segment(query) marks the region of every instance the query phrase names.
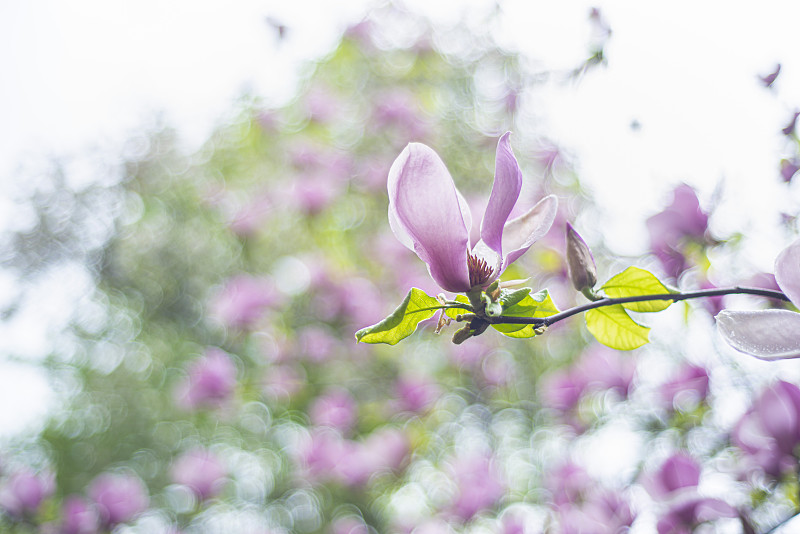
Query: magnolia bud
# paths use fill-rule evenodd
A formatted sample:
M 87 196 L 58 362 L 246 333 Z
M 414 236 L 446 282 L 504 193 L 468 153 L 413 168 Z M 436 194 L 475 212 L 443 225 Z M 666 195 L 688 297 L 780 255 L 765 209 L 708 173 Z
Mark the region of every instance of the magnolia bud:
M 569 276 L 575 288 L 585 294 L 591 294 L 591 290 L 597 282 L 597 272 L 595 263 L 593 257 L 589 248 L 581 237 L 568 222 L 566 226 L 567 258 L 567 263 Z

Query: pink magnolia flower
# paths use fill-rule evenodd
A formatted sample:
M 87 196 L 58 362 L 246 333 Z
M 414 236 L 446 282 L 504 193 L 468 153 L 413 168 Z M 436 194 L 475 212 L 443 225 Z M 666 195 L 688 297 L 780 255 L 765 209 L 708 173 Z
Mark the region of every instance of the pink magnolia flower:
M 702 366 L 690 365 L 687 364 L 679 370 L 676 376 L 661 386 L 659 392 L 663 400 L 668 406 L 669 409 L 682 409 L 697 405 L 707 398 L 709 390 L 709 377 L 707 371 Z
M 239 275 L 230 279 L 216 296 L 212 304 L 213 315 L 224 325 L 236 329 L 246 329 L 254 326 L 257 321 L 261 319 L 269 307 L 279 302 L 281 297 L 270 279 L 258 278 L 248 275 Z
M 506 493 L 506 487 L 495 464 L 490 457 L 477 454 L 457 458 L 451 467 L 453 478 L 458 488 L 458 492 L 451 506 L 452 513 L 465 522 L 481 511 L 495 506 Z
M 353 426 L 357 419 L 357 404 L 351 395 L 347 391 L 338 389 L 329 391 L 317 398 L 311 405 L 309 409 L 309 413 L 311 420 L 314 425 L 331 427 L 344 433 L 348 432 Z
M 99 519 L 95 510 L 85 499 L 77 496 L 71 496 L 64 499 L 61 511 L 61 525 L 59 530 L 59 534 L 94 534 L 98 532 L 99 524 Z
M 699 483 L 700 473 L 700 465 L 686 453 L 679 452 L 667 459 L 655 473 L 644 479 L 643 484 L 649 493 L 656 499 L 662 500 L 669 499 L 680 493 L 696 489 Z
M 54 493 L 55 487 L 54 476 L 50 473 L 36 473 L 28 469 L 23 469 L 10 475 L 0 488 L 0 507 L 10 514 L 19 517 L 36 512 L 44 500 Z
M 752 408 L 739 420 L 732 433 L 732 442 L 746 454 L 748 463 L 753 467 L 758 467 L 768 474 L 778 477 L 783 473 L 794 469 L 797 462 L 793 453 L 800 440 L 800 388 L 790 383 L 779 381 L 765 390 L 753 404 Z
M 236 386 L 236 366 L 227 353 L 217 348 L 209 348 L 204 356 L 193 362 L 188 370 L 188 375 L 183 383 L 177 388 L 177 400 L 180 405 L 188 409 L 194 409 L 202 407 L 216 407 L 228 399 L 233 393 Z
M 129 521 L 147 509 L 149 502 L 148 492 L 143 482 L 136 475 L 104 473 L 95 478 L 90 484 L 88 492 L 91 499 L 96 503 L 98 511 L 104 525 L 111 526 Z
M 740 351 L 764 360 L 774 360 L 800 357 L 800 314 L 788 310 L 776 309 L 755 311 L 742 311 L 724 310 L 716 316 L 717 329 L 728 344 Z M 800 238 L 783 250 L 778 256 L 775 263 L 775 277 L 778 285 L 795 306 L 800 306 Z
M 687 260 L 684 254 L 685 241 L 692 241 L 703 242 L 708 223 L 708 214 L 701 209 L 695 190 L 686 184 L 681 184 L 673 191 L 673 202 L 661 212 L 649 218 L 646 222 L 650 236 L 651 250 L 661 263 L 666 273 L 670 276 L 677 278 L 688 268 Z
M 397 398 L 397 408 L 401 411 L 420 413 L 425 412 L 441 395 L 441 391 L 438 385 L 434 382 L 426 378 L 418 376 L 406 376 L 398 379 L 394 386 Z
M 481 225 L 481 239 L 474 247 L 470 247 L 469 232 L 472 225 L 472 216 L 466 201 L 457 189 L 445 165 L 436 153 L 425 144 L 410 143 L 393 163 L 388 176 L 389 222 L 396 237 L 426 263 L 431 276 L 441 288 L 453 292 L 467 292 L 474 288 L 485 287 L 498 278 L 507 267 L 528 250 L 532 244 L 546 234 L 553 222 L 557 211 L 557 199 L 553 195 L 546 197 L 521 216 L 508 221 L 521 192 L 522 174 L 508 139 L 510 134 L 506 133 L 499 140 L 496 153 L 496 169 L 493 187 Z
M 718 499 L 698 497 L 678 502 L 658 521 L 657 528 L 658 534 L 691 534 L 699 524 L 723 518 L 737 517 L 738 513 L 732 506 Z
M 189 487 L 202 501 L 218 494 L 226 482 L 226 469 L 219 457 L 207 450 L 201 449 L 195 449 L 185 453 L 174 462 L 171 469 L 171 477 L 174 482 Z

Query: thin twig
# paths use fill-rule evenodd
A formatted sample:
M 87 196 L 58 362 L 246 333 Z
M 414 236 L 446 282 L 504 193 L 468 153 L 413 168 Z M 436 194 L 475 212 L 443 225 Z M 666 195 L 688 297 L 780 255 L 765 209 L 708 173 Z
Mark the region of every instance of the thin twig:
M 665 294 L 644 295 L 616 298 L 605 298 L 571 308 L 562 312 L 544 318 L 499 316 L 482 318 L 490 324 L 531 324 L 539 326 L 548 326 L 577 314 L 593 309 L 620 304 L 664 300 L 679 301 L 698 298 L 720 296 L 732 294 L 750 294 L 787 301 L 791 300 L 781 292 L 765 289 L 741 287 L 737 286 L 729 288 L 722 288 Z

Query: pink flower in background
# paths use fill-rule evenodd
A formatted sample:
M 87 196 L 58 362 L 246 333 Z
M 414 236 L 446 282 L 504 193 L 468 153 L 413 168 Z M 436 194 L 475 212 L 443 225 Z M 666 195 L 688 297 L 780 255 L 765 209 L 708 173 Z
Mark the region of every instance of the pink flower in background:
M 731 435 L 732 442 L 746 454 L 747 463 L 753 468 L 759 468 L 768 474 L 777 477 L 796 468 L 797 460 L 794 455 L 794 450 L 800 441 L 800 388 L 788 382 L 779 381 L 766 389 L 754 403 L 752 407 L 738 422 Z
M 796 158 L 792 158 L 790 159 L 782 159 L 780 162 L 780 171 L 783 181 L 787 183 L 790 183 L 795 175 L 800 169 L 800 161 Z
M 195 493 L 200 500 L 205 500 L 218 494 L 226 483 L 227 470 L 218 456 L 205 449 L 195 449 L 185 453 L 174 462 L 170 470 L 173 481 L 188 487 Z
M 619 351 L 598 345 L 593 345 L 586 349 L 574 367 L 574 372 L 585 385 L 585 389 L 589 391 L 604 391 L 611 390 L 615 392 L 622 398 L 627 398 L 633 387 L 636 368 L 636 363 L 634 359 Z
M 99 518 L 94 508 L 83 498 L 76 496 L 70 496 L 64 499 L 61 510 L 61 522 L 59 534 L 94 534 L 98 531 L 99 525 Z
M 699 483 L 700 473 L 700 465 L 686 453 L 680 452 L 668 458 L 657 471 L 644 479 L 643 484 L 652 497 L 658 500 L 664 500 L 673 498 L 679 493 L 696 490 Z
M 445 165 L 436 153 L 424 144 L 410 143 L 395 161 L 390 169 L 388 181 L 390 226 L 398 240 L 414 252 L 427 264 L 430 275 L 442 289 L 453 292 L 467 292 L 474 288 L 487 286 L 549 230 L 557 211 L 556 196 L 547 196 L 523 215 L 509 221 L 509 217 L 519 198 L 522 182 L 522 173 L 511 149 L 508 132 L 499 139 L 497 148 L 495 180 L 481 226 L 481 240 L 472 248 L 469 244 L 469 232 L 472 225 L 472 216 L 464 198 L 457 190 Z
M 370 123 L 370 128 L 377 132 L 385 131 L 390 128 L 395 132 L 398 140 L 404 143 L 414 139 L 424 138 L 428 134 L 429 126 L 424 119 L 417 96 L 413 93 L 405 90 L 393 89 L 375 97 L 376 104 L 373 111 Z
M 177 389 L 177 398 L 178 404 L 185 408 L 190 409 L 219 406 L 231 397 L 236 386 L 236 366 L 228 354 L 217 348 L 209 348 L 204 355 L 193 362 L 188 369 L 187 376 Z
M 302 476 L 318 481 L 334 481 L 349 487 L 364 486 L 374 475 L 399 470 L 405 462 L 410 451 L 408 439 L 400 430 L 386 427 L 373 432 L 363 441 L 356 441 L 343 438 L 340 433 L 328 428 L 320 428 L 313 430 L 307 441 L 303 442 L 297 450 L 297 461 L 302 468 Z
M 52 495 L 55 489 L 55 479 L 51 472 L 35 472 L 28 469 L 22 469 L 13 473 L 3 481 L 0 491 L 0 507 L 13 516 L 20 517 L 36 513 L 43 501 Z
M 800 313 L 782 309 L 771 309 L 755 311 L 743 311 L 723 310 L 716 317 L 718 331 L 728 344 L 740 351 L 765 360 L 774 360 L 800 357 Z M 783 250 L 778 256 L 775 262 L 775 277 L 779 287 L 795 306 L 800 307 L 800 238 Z
M 560 534 L 617 533 L 627 532 L 635 518 L 629 502 L 622 494 L 605 488 L 600 488 L 589 494 L 583 502 L 573 503 L 557 508 L 557 515 L 561 529 Z
M 276 401 L 283 402 L 290 399 L 304 388 L 307 382 L 307 378 L 301 367 L 286 364 L 284 365 L 273 365 L 267 371 L 263 383 L 263 390 L 265 395 L 269 398 Z
M 497 467 L 491 457 L 479 454 L 471 454 L 454 459 L 450 467 L 451 475 L 457 487 L 457 493 L 449 509 L 452 514 L 464 521 L 468 521 L 479 512 L 496 506 L 506 493 L 506 486 L 501 477 Z
M 246 329 L 255 325 L 263 316 L 268 309 L 282 300 L 272 281 L 266 278 L 259 278 L 248 275 L 239 275 L 228 280 L 212 302 L 212 313 L 222 324 L 231 328 Z
M 698 497 L 693 499 L 678 502 L 671 507 L 666 515 L 659 520 L 657 526 L 658 534 L 690 534 L 695 531 L 695 527 L 703 523 L 723 518 L 737 517 L 738 513 L 735 508 L 720 499 Z
M 551 494 L 551 505 L 555 511 L 563 534 L 576 534 L 602 532 L 625 532 L 635 518 L 628 501 L 622 494 L 601 486 L 579 465 L 569 461 L 547 473 L 544 484 Z
M 696 365 L 686 364 L 680 369 L 675 377 L 661 386 L 659 390 L 661 396 L 669 409 L 680 409 L 685 410 L 698 405 L 706 399 L 709 391 L 709 377 L 705 368 Z
M 95 478 L 89 486 L 88 493 L 96 505 L 103 524 L 109 527 L 132 520 L 138 515 L 146 510 L 149 504 L 149 498 L 147 489 L 141 479 L 134 475 L 126 474 L 104 473 Z
M 800 116 L 800 112 L 795 111 L 792 117 L 786 126 L 782 129 L 782 133 L 786 136 L 792 136 L 795 134 L 797 121 Z
M 585 384 L 582 378 L 577 376 L 570 370 L 558 370 L 543 377 L 539 389 L 539 394 L 544 402 L 547 406 L 561 412 L 566 412 L 571 410 L 577 406 L 584 392 Z
M 306 111 L 310 119 L 319 123 L 326 123 L 330 122 L 336 118 L 341 107 L 341 102 L 334 96 L 332 91 L 326 87 L 314 87 L 305 95 L 305 105 Z
M 343 433 L 346 433 L 351 430 L 357 419 L 357 404 L 351 395 L 345 390 L 338 389 L 327 392 L 313 401 L 309 409 L 309 414 L 312 424 L 319 426 L 325 426 L 336 429 Z
M 596 484 L 583 467 L 573 462 L 567 462 L 548 472 L 545 478 L 544 485 L 550 492 L 553 502 L 556 506 L 560 506 L 582 500 L 584 495 L 588 493 Z
M 684 252 L 686 241 L 704 242 L 708 223 L 708 214 L 702 210 L 695 192 L 689 185 L 683 184 L 675 188 L 673 202 L 667 208 L 647 220 L 647 226 L 650 236 L 651 250 L 660 261 L 666 274 L 676 279 L 689 267 Z
M 543 377 L 540 386 L 540 395 L 546 405 L 564 414 L 575 411 L 584 396 L 599 392 L 613 391 L 622 399 L 627 398 L 633 387 L 635 372 L 635 361 L 615 350 L 600 346 L 590 346 L 570 368 L 557 370 Z M 572 417 L 568 417 L 567 422 L 579 432 L 584 430 L 584 426 L 573 413 Z
M 330 359 L 340 342 L 329 330 L 321 326 L 312 325 L 301 328 L 298 333 L 299 348 L 302 356 L 311 362 L 318 363 L 326 361 Z
M 265 221 L 272 211 L 272 206 L 269 197 L 265 195 L 260 195 L 252 199 L 246 204 L 238 208 L 228 222 L 228 225 L 233 232 L 241 237 L 248 237 L 254 235 L 257 231 L 261 229 Z
M 398 471 L 405 462 L 409 453 L 409 446 L 407 437 L 399 430 L 391 428 L 385 428 L 376 431 L 369 435 L 364 441 L 358 442 L 347 440 L 344 453 L 334 470 L 339 480 L 344 484 L 351 487 L 362 486 L 368 483 L 371 478 L 382 473 Z
M 331 534 L 370 534 L 370 530 L 361 518 L 351 516 L 340 518 L 335 520 L 331 526 L 329 532 Z
M 426 378 L 417 376 L 407 376 L 398 379 L 395 385 L 395 389 L 397 400 L 397 406 L 400 411 L 419 413 L 426 411 L 442 394 L 440 387 L 434 382 Z

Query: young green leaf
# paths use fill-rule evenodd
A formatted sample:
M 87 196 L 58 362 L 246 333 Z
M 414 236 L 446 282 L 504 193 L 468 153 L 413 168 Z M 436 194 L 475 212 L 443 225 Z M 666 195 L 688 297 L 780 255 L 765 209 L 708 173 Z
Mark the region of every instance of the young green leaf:
M 558 313 L 559 311 L 549 295 L 548 291 L 545 289 L 533 294 L 527 294 L 517 303 L 509 307 L 503 313 L 503 317 L 546 317 Z M 536 325 L 504 324 L 494 324 L 493 328 L 507 336 L 517 338 L 529 338 L 537 335 L 535 331 L 537 327 Z
M 356 341 L 374 344 L 379 343 L 394 345 L 414 332 L 419 323 L 433 316 L 435 312 L 443 307 L 436 298 L 429 296 L 420 289 L 412 288 L 398 308 L 390 315 L 380 322 L 372 326 L 361 329 L 355 333 Z
M 622 272 L 616 275 L 606 282 L 601 288 L 609 298 L 618 298 L 648 295 L 668 294 L 672 292 L 650 272 L 632 265 Z M 638 312 L 657 312 L 668 308 L 673 300 L 654 300 L 644 302 L 628 303 L 621 305 L 630 310 Z
M 453 307 L 453 308 L 445 308 L 445 314 L 452 319 L 456 319 L 458 315 L 461 315 L 466 313 L 470 313 L 468 309 L 462 309 Z M 455 302 L 463 303 L 468 306 L 470 305 L 469 298 L 462 294 L 458 294 L 455 298 Z
M 630 317 L 621 304 L 592 309 L 586 312 L 585 317 L 587 328 L 599 342 L 612 348 L 620 350 L 632 350 L 649 342 L 649 328 L 638 324 Z

